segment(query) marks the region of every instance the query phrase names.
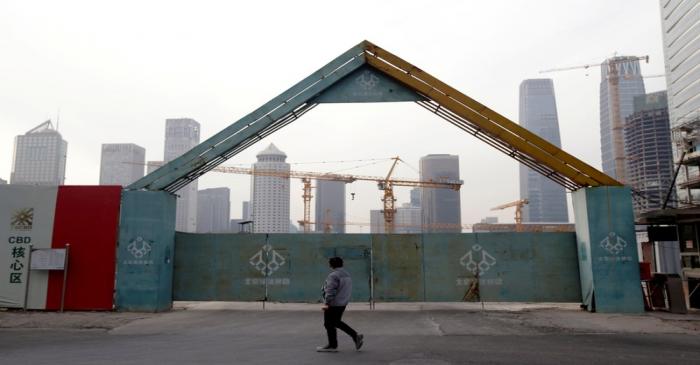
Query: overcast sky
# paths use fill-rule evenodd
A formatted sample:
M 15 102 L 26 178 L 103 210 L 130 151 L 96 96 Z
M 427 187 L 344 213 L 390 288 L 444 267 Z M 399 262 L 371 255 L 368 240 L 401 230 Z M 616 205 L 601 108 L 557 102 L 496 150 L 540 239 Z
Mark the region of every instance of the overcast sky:
M 544 69 L 594 63 L 614 55 L 650 55 L 650 63 L 641 65 L 644 75 L 664 73 L 659 7 L 658 0 L 446 1 L 403 1 L 278 1 L 217 2 L 141 1 L 6 1 L 0 2 L 0 178 L 10 180 L 14 137 L 50 118 L 55 121 L 60 110 L 60 132 L 68 143 L 67 184 L 98 184 L 101 143 L 135 143 L 147 149 L 147 160 L 162 160 L 165 118 L 191 117 L 202 124 L 202 141 L 247 114 L 365 38 L 394 53 L 508 117 L 518 120 L 518 85 L 526 78 L 549 77 L 554 79 L 563 149 L 600 169 L 599 114 L 599 69 L 539 74 Z M 416 169 L 420 157 L 434 152 L 460 155 L 461 178 L 466 182 L 461 192 L 463 223 L 474 223 L 486 216 L 498 216 L 502 222 L 513 222 L 513 211 L 490 212 L 489 208 L 518 198 L 518 164 L 413 103 L 380 104 L 320 105 L 309 114 L 228 161 L 227 165 L 254 163 L 256 153 L 272 142 L 287 153 L 289 163 L 387 158 L 398 155 Z M 369 209 L 380 209 L 380 193 L 374 184 L 358 182 L 348 186 L 348 192 L 355 192 L 355 200 L 348 202 L 348 221 L 369 222 Z M 232 190 L 232 218 L 240 217 L 240 202 L 249 198 L 249 176 L 210 173 L 199 180 L 199 188 L 226 186 Z M 293 164 L 296 170 L 335 171 L 363 163 Z M 292 220 L 302 219 L 301 183 L 292 181 Z M 384 175 L 391 164 L 387 161 L 345 172 L 350 173 Z M 665 78 L 646 79 L 647 92 L 665 89 Z M 417 172 L 407 165 L 398 169 L 396 176 L 417 178 Z M 408 201 L 408 188 L 396 188 L 400 204 Z

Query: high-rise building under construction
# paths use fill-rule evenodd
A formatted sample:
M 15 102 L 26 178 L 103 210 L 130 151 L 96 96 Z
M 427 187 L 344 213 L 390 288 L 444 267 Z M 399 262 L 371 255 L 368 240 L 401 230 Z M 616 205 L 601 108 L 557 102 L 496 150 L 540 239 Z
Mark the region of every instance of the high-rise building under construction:
M 672 183 L 673 175 L 673 164 L 667 100 L 665 91 L 634 97 L 634 113 L 627 117 L 624 128 L 625 140 L 625 151 L 627 158 L 627 184 L 641 195 L 634 200 L 634 210 L 636 215 L 653 210 L 662 208 L 667 196 L 674 197 L 668 193 Z M 675 206 L 675 201 L 671 200 L 667 206 Z
M 624 136 L 623 130 L 625 118 L 634 112 L 633 97 L 646 94 L 638 57 L 619 56 L 605 60 L 601 66 L 600 101 L 600 137 L 603 172 L 624 183 L 626 179 L 625 169 Z

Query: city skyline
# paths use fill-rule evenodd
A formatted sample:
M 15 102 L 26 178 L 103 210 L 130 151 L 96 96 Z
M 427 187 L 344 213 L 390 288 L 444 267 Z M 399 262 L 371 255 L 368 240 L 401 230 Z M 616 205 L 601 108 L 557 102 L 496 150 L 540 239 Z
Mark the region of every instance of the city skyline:
M 21 42 L 7 35 L 9 57 L 2 61 L 13 71 L 8 77 L 2 105 L 0 131 L 6 150 L 1 156 L 11 156 L 12 137 L 29 129 L 37 121 L 60 114 L 60 131 L 70 144 L 66 184 L 97 184 L 100 143 L 134 143 L 147 148 L 147 160 L 162 160 L 162 120 L 175 116 L 187 116 L 202 122 L 202 139 L 218 132 L 364 38 L 391 50 L 490 107 L 514 119 L 517 114 L 517 86 L 523 79 L 536 77 L 539 69 L 588 63 L 615 53 L 650 55 L 650 63 L 642 65 L 643 74 L 663 73 L 658 3 L 612 4 L 603 1 L 567 4 L 547 2 L 527 6 L 536 13 L 528 23 L 516 16 L 527 7 L 522 4 L 510 4 L 506 9 L 496 4 L 475 5 L 480 11 L 458 6 L 443 15 L 445 24 L 460 25 L 473 34 L 466 42 L 448 33 L 443 44 L 421 35 L 421 30 L 408 27 L 400 34 L 390 34 L 355 13 L 365 27 L 364 33 L 337 29 L 310 41 L 308 53 L 291 58 L 287 63 L 270 61 L 281 52 L 291 53 L 292 45 L 280 45 L 271 34 L 262 34 L 254 42 L 244 39 L 242 46 L 218 51 L 213 62 L 203 62 L 199 56 L 228 39 L 214 25 L 194 26 L 185 34 L 172 27 L 153 28 L 155 9 L 147 7 L 126 34 L 112 33 L 109 19 L 99 19 L 105 25 L 95 24 L 93 35 L 113 40 L 123 36 L 124 41 L 104 49 L 92 37 L 78 32 L 85 18 L 61 23 L 53 34 L 47 36 L 21 24 L 28 19 L 56 26 L 55 14 L 66 14 L 64 7 L 48 6 L 46 14 L 18 5 L 0 15 L 13 30 L 24 35 Z M 461 191 L 463 223 L 473 223 L 488 215 L 498 215 L 503 222 L 512 221 L 512 212 L 490 213 L 490 207 L 517 199 L 517 164 L 410 103 L 380 105 L 319 106 L 303 118 L 225 163 L 233 165 L 254 163 L 254 151 L 271 142 L 285 146 L 291 162 L 328 161 L 390 157 L 397 154 L 415 166 L 421 155 L 440 153 L 460 155 L 460 170 L 473 172 Z M 598 140 L 597 74 L 574 71 L 552 74 L 558 92 L 563 149 L 600 168 Z M 366 211 L 380 207 L 379 195 L 372 184 L 354 183 L 347 190 L 356 193 L 356 200 L 347 200 L 349 220 L 369 221 Z M 199 180 L 200 188 L 225 186 L 231 188 L 233 206 L 247 199 L 249 183 L 245 177 L 210 173 Z M 485 22 L 474 13 L 497 13 L 523 30 L 517 33 L 501 31 L 486 35 L 476 35 Z M 405 25 L 418 19 L 384 5 L 371 5 L 388 21 Z M 291 219 L 301 217 L 301 188 L 298 181 L 291 181 Z M 45 53 L 58 55 L 52 62 L 27 57 L 32 53 L 20 45 L 30 42 Z M 600 20 L 618 17 L 621 11 L 640 20 L 631 26 Z M 376 164 L 352 172 L 374 175 L 386 174 L 387 165 Z M 345 168 L 353 164 L 309 165 L 307 170 L 330 171 Z M 189 12 L 174 5 L 166 10 L 175 19 L 190 19 Z M 10 157 L 0 160 L 0 178 L 9 179 Z M 664 90 L 662 79 L 649 79 L 647 91 Z M 134 64 L 120 61 L 129 51 L 140 55 Z M 408 189 L 396 189 L 399 203 L 408 202 Z M 311 23 L 289 31 L 300 36 L 311 29 Z M 397 176 L 416 177 L 416 172 L 407 168 L 396 172 Z M 175 58 L 164 55 L 177 53 L 184 46 L 194 51 Z M 240 56 L 239 49 L 250 49 L 256 56 L 249 59 Z M 486 51 L 477 57 L 464 50 L 478 47 Z M 512 56 L 526 52 L 535 56 L 524 59 Z M 156 39 L 163 49 L 156 52 L 151 47 Z M 541 25 L 536 28 L 526 26 L 531 20 Z M 73 43 L 75 34 L 86 42 Z M 309 149 L 309 137 L 314 139 L 315 146 Z M 260 81 L 264 67 L 268 75 Z M 234 26 L 247 27 L 245 21 Z

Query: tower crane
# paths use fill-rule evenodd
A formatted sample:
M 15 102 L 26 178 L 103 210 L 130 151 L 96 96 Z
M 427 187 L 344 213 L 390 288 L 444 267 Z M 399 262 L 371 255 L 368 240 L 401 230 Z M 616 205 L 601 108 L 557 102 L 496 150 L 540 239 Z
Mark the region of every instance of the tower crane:
M 609 69 L 609 71 L 612 69 L 617 70 L 617 65 L 623 63 L 633 61 L 645 61 L 645 63 L 649 63 L 649 55 L 643 56 L 626 56 L 622 58 L 613 58 L 605 62 L 593 64 L 588 64 L 573 66 L 559 68 L 555 68 L 544 70 L 539 71 L 539 73 L 547 73 L 565 71 L 580 69 L 587 69 L 597 67 L 607 66 Z M 665 75 L 652 75 L 648 77 L 659 77 Z M 609 72 L 610 75 L 612 72 Z
M 522 209 L 525 205 L 529 203 L 529 199 L 521 199 L 512 202 L 501 205 L 491 208 L 492 211 L 506 209 L 511 207 L 515 207 L 515 216 L 516 230 L 520 230 L 522 226 Z
M 464 182 L 460 180 L 430 180 L 424 181 L 413 179 L 391 177 L 400 158 L 394 157 L 392 166 L 386 177 L 360 175 L 325 173 L 292 170 L 286 171 L 246 168 L 242 167 L 220 166 L 214 167 L 211 171 L 227 173 L 255 175 L 260 176 L 271 176 L 283 178 L 300 178 L 303 185 L 303 199 L 304 205 L 303 220 L 298 221 L 303 228 L 304 233 L 310 232 L 311 224 L 310 209 L 312 194 L 311 179 L 319 180 L 340 181 L 346 183 L 351 183 L 357 181 L 369 181 L 376 182 L 380 190 L 384 191 L 381 199 L 384 205 L 385 231 L 391 234 L 394 230 L 394 216 L 396 211 L 394 207 L 395 199 L 393 193 L 393 186 L 432 188 L 445 188 L 459 190 Z M 148 166 L 159 166 L 163 163 L 149 162 Z
M 396 199 L 393 193 L 393 187 L 391 177 L 398 162 L 402 160 L 397 156 L 392 158 L 394 161 L 385 179 L 378 182 L 378 188 L 384 192 L 383 196 L 381 199 L 383 203 L 383 208 L 382 212 L 384 217 L 385 225 L 385 233 L 393 233 L 395 229 L 395 224 L 394 219 L 396 211 L 395 206 Z

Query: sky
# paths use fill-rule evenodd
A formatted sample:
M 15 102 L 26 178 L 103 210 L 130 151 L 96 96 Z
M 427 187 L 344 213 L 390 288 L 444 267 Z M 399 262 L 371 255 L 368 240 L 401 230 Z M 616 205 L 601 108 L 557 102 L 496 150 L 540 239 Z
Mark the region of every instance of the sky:
M 518 120 L 518 88 L 523 79 L 548 77 L 554 80 L 563 149 L 594 166 L 601 168 L 599 125 L 599 68 L 543 74 L 539 70 L 601 62 L 612 55 L 650 55 L 649 64 L 642 64 L 643 75 L 664 74 L 659 2 L 655 0 L 447 1 L 256 1 L 252 2 L 180 1 L 0 1 L 0 178 L 10 180 L 14 138 L 48 119 L 59 120 L 59 131 L 68 143 L 66 185 L 98 184 L 101 143 L 134 143 L 146 148 L 146 160 L 162 160 L 165 118 L 189 117 L 201 123 L 202 141 L 225 128 L 365 39 L 387 49 L 507 117 Z M 385 175 L 391 163 L 387 158 L 398 155 L 407 163 L 399 166 L 394 176 L 416 179 L 419 157 L 436 152 L 460 155 L 462 223 L 475 223 L 487 216 L 498 216 L 501 222 L 513 222 L 513 210 L 490 212 L 490 208 L 519 198 L 518 163 L 412 103 L 384 103 L 378 104 L 320 105 L 300 119 L 229 160 L 224 165 L 251 165 L 257 153 L 273 142 L 287 154 L 294 170 L 376 175 Z M 381 208 L 380 192 L 372 182 L 357 182 L 348 186 L 347 220 L 369 223 L 369 210 Z M 241 216 L 241 202 L 249 199 L 250 176 L 210 172 L 199 180 L 199 188 L 230 187 L 233 219 Z M 291 180 L 291 220 L 302 219 L 301 182 Z M 647 93 L 665 89 L 665 77 L 645 79 Z M 409 201 L 409 188 L 396 188 L 397 205 Z M 358 226 L 349 230 L 368 232 L 368 227 Z M 332 161 L 363 160 L 347 163 Z

